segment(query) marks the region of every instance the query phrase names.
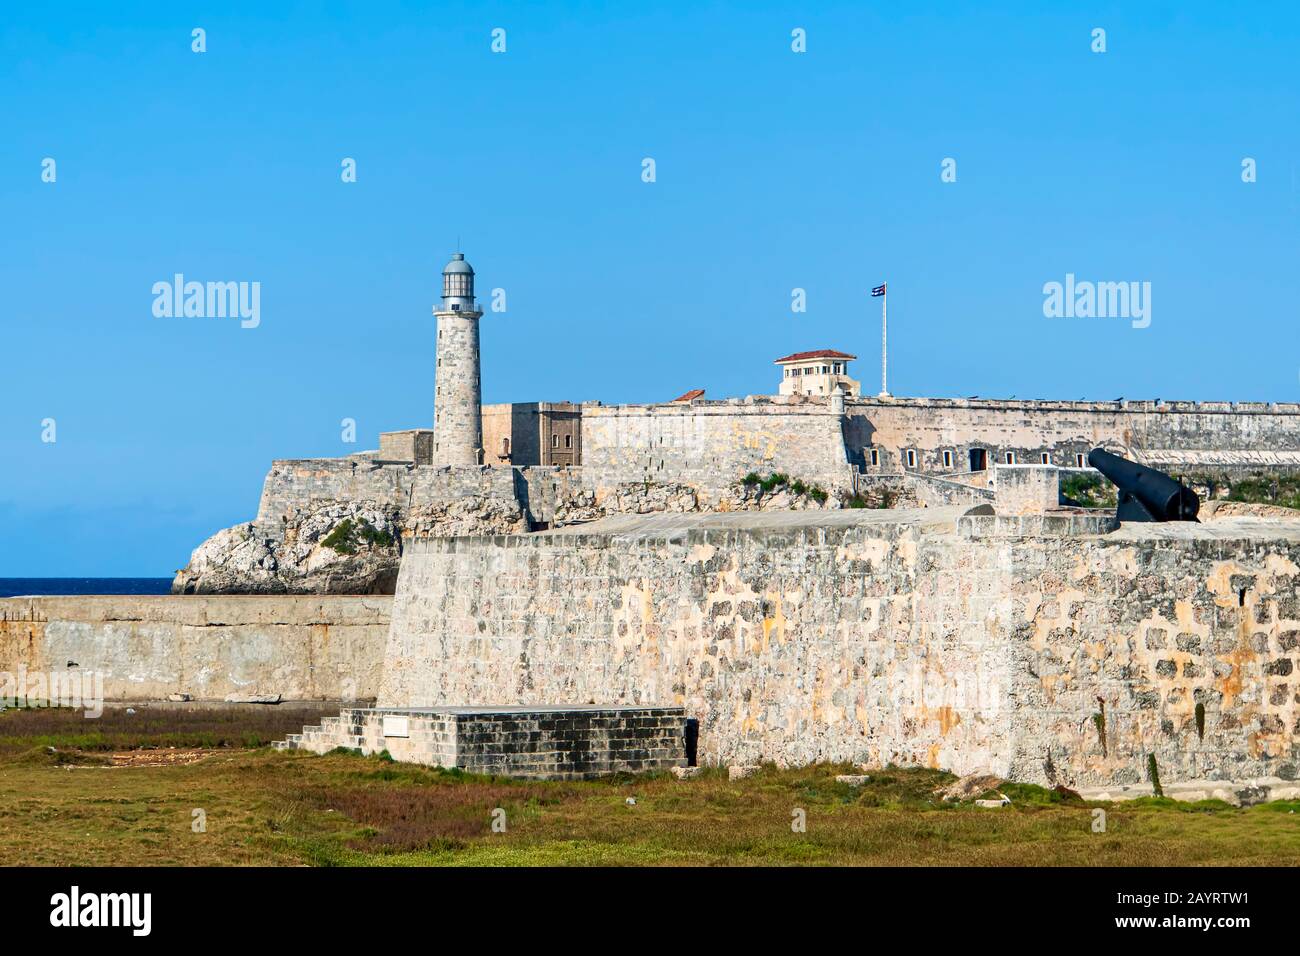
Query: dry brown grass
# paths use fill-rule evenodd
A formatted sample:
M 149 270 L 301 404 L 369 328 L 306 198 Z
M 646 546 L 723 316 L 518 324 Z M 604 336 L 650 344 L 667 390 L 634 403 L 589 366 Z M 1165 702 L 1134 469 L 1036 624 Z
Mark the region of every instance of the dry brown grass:
M 173 747 L 206 748 L 245 748 L 265 746 L 320 720 L 322 716 L 338 714 L 338 707 L 279 707 L 275 706 L 225 707 L 154 707 L 139 705 L 132 714 L 122 707 L 105 708 L 100 716 L 87 719 L 81 710 L 66 708 L 18 708 L 0 712 L 0 754 L 21 752 L 38 745 L 86 751 L 122 751 L 140 748 Z

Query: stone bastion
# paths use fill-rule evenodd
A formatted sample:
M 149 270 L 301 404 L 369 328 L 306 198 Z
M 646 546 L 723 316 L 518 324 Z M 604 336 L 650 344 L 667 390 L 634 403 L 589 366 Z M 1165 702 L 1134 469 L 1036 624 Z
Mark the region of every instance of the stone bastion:
M 1057 512 L 1013 514 L 1005 502 L 997 515 L 989 505 L 919 509 L 621 515 L 549 531 L 489 537 L 411 538 L 403 551 L 395 596 L 203 596 L 16 598 L 0 601 L 0 671 L 81 669 L 101 674 L 109 700 L 278 698 L 377 701 L 378 713 L 456 708 L 652 708 L 691 720 L 698 761 L 705 764 L 798 763 L 821 760 L 928 765 L 960 772 L 985 769 L 1013 779 L 1084 786 L 1137 784 L 1154 756 L 1164 781 L 1296 779 L 1300 732 L 1300 520 L 1228 516 L 1200 524 L 1114 525 L 1109 514 Z
M 1300 521 L 1230 518 L 1208 524 L 1126 525 L 1116 531 L 1109 516 L 1075 514 L 997 515 L 934 507 L 926 510 L 626 515 L 537 534 L 411 541 L 403 554 L 379 693 L 380 708 L 506 705 L 676 706 L 698 720 L 698 758 L 704 764 L 799 763 L 822 760 L 928 765 L 961 773 L 983 768 L 1013 779 L 1076 785 L 1129 783 L 1144 779 L 1152 755 L 1165 779 L 1295 778 L 1300 738 Z

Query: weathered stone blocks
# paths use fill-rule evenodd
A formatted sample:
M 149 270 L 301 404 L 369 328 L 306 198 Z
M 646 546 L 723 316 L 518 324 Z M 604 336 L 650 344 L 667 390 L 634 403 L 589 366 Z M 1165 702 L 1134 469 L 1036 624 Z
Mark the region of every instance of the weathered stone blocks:
M 794 764 L 819 760 L 923 764 L 963 772 L 983 766 L 1010 778 L 1067 783 L 1126 783 L 1141 780 L 1153 753 L 1166 780 L 1297 775 L 1300 702 L 1292 692 L 1300 621 L 1289 615 L 1300 572 L 1300 522 L 1115 526 L 1111 515 L 963 516 L 961 509 L 626 516 L 569 529 L 502 539 L 414 540 L 403 557 L 380 705 L 672 702 L 700 721 L 699 759 L 713 765 Z
M 396 760 L 482 773 L 541 779 L 581 779 L 622 772 L 635 773 L 686 766 L 686 716 L 681 707 L 456 707 L 421 709 L 350 709 L 277 745 L 281 749 L 300 749 L 322 754 L 341 746 L 368 754 L 386 751 Z M 394 735 L 392 717 L 399 716 L 401 735 Z

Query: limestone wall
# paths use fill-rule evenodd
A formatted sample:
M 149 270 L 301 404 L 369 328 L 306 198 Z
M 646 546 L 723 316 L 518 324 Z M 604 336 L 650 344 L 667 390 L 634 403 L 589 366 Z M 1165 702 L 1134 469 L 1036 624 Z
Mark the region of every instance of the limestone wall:
M 511 470 L 483 466 L 451 467 L 416 466 L 412 464 L 376 462 L 365 454 L 342 458 L 275 460 L 265 480 L 255 523 L 266 533 L 275 533 L 284 517 L 297 510 L 313 510 L 327 505 L 366 502 L 393 506 L 405 512 L 427 505 L 444 503 L 474 497 L 515 501 L 515 479 Z
M 595 486 L 640 480 L 694 484 L 708 494 L 715 494 L 752 471 L 765 475 L 776 471 L 830 488 L 851 487 L 851 473 L 846 456 L 841 416 L 828 399 L 754 398 L 714 402 L 671 403 L 650 405 L 584 406 L 582 420 L 583 468 Z
M 700 719 L 699 755 L 704 762 L 851 760 L 924 764 L 962 772 L 984 767 L 1021 779 L 1078 783 L 1142 780 L 1152 753 L 1166 780 L 1296 775 L 1300 711 L 1299 523 L 1234 521 L 1204 525 L 1130 527 L 1103 535 L 1107 521 L 1047 517 L 960 519 L 957 508 L 920 511 L 631 516 L 527 537 L 414 541 L 403 559 L 380 699 L 381 706 L 524 704 L 678 704 Z
M 222 700 L 230 695 L 282 695 L 285 700 L 369 699 L 377 694 L 392 599 L 388 596 L 79 596 L 0 599 L 0 672 L 64 671 L 72 660 L 82 671 L 102 674 L 106 700 L 164 699 L 170 694 L 190 694 L 196 699 Z

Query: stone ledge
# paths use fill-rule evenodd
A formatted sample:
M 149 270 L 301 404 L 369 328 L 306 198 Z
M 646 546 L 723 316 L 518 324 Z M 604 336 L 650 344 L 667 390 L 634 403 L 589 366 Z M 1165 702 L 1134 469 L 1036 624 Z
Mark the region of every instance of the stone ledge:
M 1276 777 L 1265 777 L 1236 781 L 1210 780 L 1193 780 L 1164 784 L 1162 788 L 1165 797 L 1184 802 L 1217 799 L 1239 807 L 1279 800 L 1300 800 L 1300 781 L 1286 780 Z M 1154 796 L 1153 786 L 1149 783 L 1127 785 L 1083 787 L 1076 790 L 1087 801 L 1124 801 Z

